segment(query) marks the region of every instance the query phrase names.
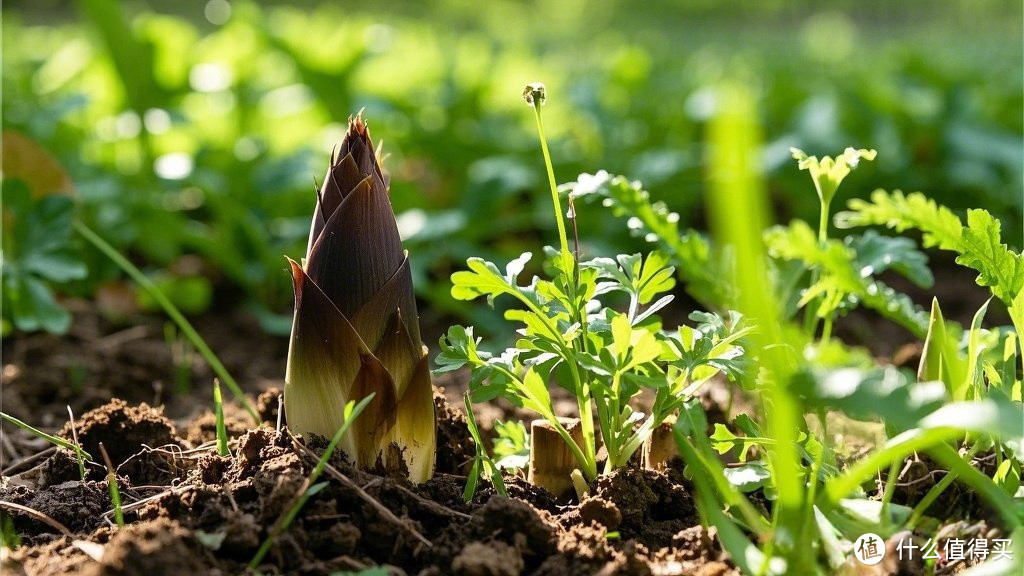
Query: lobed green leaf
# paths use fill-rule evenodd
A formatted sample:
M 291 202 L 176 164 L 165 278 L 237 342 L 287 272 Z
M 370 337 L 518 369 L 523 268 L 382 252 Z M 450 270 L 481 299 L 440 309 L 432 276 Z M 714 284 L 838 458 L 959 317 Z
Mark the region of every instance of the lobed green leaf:
M 679 214 L 669 210 L 665 202 L 651 202 L 649 193 L 643 189 L 640 183 L 621 176 L 613 176 L 603 170 L 593 174 L 580 174 L 576 182 L 567 185 L 573 197 L 581 197 L 587 200 L 600 199 L 604 206 L 611 208 L 615 216 L 628 218 L 627 224 L 631 232 L 660 247 L 670 258 L 680 277 L 686 284 L 686 290 L 706 308 L 721 309 L 729 299 L 729 284 L 722 281 L 722 258 L 713 257 L 710 244 L 704 236 L 691 229 L 679 230 Z
M 898 190 L 890 193 L 877 189 L 871 196 L 871 202 L 858 199 L 849 201 L 850 211 L 837 214 L 836 221 L 840 227 L 883 225 L 901 232 L 911 228 L 922 231 L 924 246 L 958 252 L 957 262 L 978 271 L 977 284 L 990 288 L 994 296 L 1011 306 L 1024 287 L 1024 264 L 1020 253 L 1011 251 L 1002 241 L 999 221 L 984 210 L 968 210 L 966 227 L 952 211 L 917 192 L 906 195 Z
M 529 253 L 525 253 L 520 258 L 510 262 L 507 268 L 507 275 L 503 276 L 495 264 L 474 256 L 467 260 L 468 271 L 459 271 L 452 274 L 451 279 L 453 284 L 450 295 L 459 300 L 472 300 L 485 295 L 489 303 L 493 304 L 493 300 L 498 296 L 505 294 L 517 295 L 520 291 L 516 283 L 516 277 L 522 269 L 522 264 L 530 257 Z

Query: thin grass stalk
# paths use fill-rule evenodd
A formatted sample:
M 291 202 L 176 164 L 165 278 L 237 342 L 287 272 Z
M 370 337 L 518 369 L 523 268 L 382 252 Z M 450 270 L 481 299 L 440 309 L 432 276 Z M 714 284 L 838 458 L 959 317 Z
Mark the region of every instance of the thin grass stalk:
M 343 423 L 335 433 L 330 442 L 307 479 L 303 483 L 292 505 L 278 520 L 271 529 L 267 537 L 248 564 L 249 569 L 256 571 L 258 566 L 269 551 L 274 541 L 287 530 L 310 497 L 324 487 L 326 483 L 317 485 L 316 481 L 322 473 L 327 463 L 351 424 L 372 400 L 375 395 L 371 394 L 356 404 L 351 400 L 346 407 Z
M 46 433 L 6 413 L 0 412 L 0 418 L 15 426 L 27 431 L 34 435 L 47 441 L 57 446 L 62 447 L 75 452 L 89 461 L 94 461 L 90 454 L 74 444 L 63 439 Z
M 469 392 L 464 395 L 464 403 L 467 426 L 476 446 L 476 453 L 471 471 L 467 479 L 467 483 L 462 496 L 466 502 L 470 501 L 475 493 L 479 478 L 484 473 L 483 468 L 487 467 L 491 483 L 496 492 L 502 496 L 509 497 L 500 471 L 487 451 L 473 413 Z
M 771 566 L 771 538 L 763 554 L 723 510 L 733 507 L 748 524 L 747 528 L 763 539 L 774 531 L 775 525 L 769 526 L 741 492 L 726 481 L 720 483 L 719 478 L 724 478 L 722 467 L 715 454 L 701 454 L 711 450 L 702 428 L 706 427 L 706 420 L 698 407 L 696 413 L 688 410 L 681 412 L 673 431 L 680 455 L 689 467 L 696 490 L 698 508 L 705 523 L 715 526 L 724 549 L 732 556 L 733 560 L 744 574 L 769 574 Z
M 963 483 L 969 486 L 977 493 L 986 500 L 1005 522 L 1009 532 L 1021 529 L 1024 523 L 1019 511 L 1019 507 L 1014 498 L 988 477 L 962 458 L 960 454 L 948 444 L 939 444 L 926 450 L 929 456 L 949 469 L 950 474 L 956 474 Z
M 223 457 L 229 456 L 230 452 L 228 446 L 228 436 L 224 420 L 223 403 L 219 380 L 214 379 L 214 408 L 216 424 L 216 430 L 218 454 Z
M 124 526 L 124 520 L 119 488 L 114 467 L 102 442 L 99 442 L 99 449 L 108 472 L 107 475 L 107 481 L 110 494 L 115 517 L 116 524 L 119 528 Z
M 956 472 L 949 471 L 940 481 L 933 485 L 921 500 L 916 504 L 909 519 L 906 524 L 907 528 L 913 530 L 921 521 L 926 511 L 949 486 L 957 479 L 958 475 Z
M 914 452 L 925 451 L 935 460 L 961 476 L 961 481 L 970 486 L 989 503 L 992 509 L 997 512 L 1011 530 L 1022 526 L 1022 520 L 1017 513 L 1013 498 L 989 478 L 964 461 L 948 443 L 962 437 L 964 431 L 954 428 L 938 428 L 922 431 L 916 430 L 904 433 L 894 438 L 882 448 L 871 453 L 835 477 L 828 480 L 823 491 L 819 494 L 817 504 L 823 513 L 833 510 L 842 498 L 856 489 L 882 467 L 894 460 L 902 460 Z
M 78 439 L 74 416 L 70 405 L 66 405 L 69 416 L 69 420 L 73 439 L 75 447 L 76 458 L 79 468 L 80 476 L 83 481 L 86 479 L 86 471 L 79 440 Z
M 882 501 L 881 516 L 887 526 L 891 525 L 891 503 L 898 481 L 899 471 L 902 460 L 898 459 L 893 459 L 890 463 L 889 469 L 882 495 Z
M 141 287 L 149 293 L 208 363 L 215 373 L 225 384 L 250 415 L 255 423 L 259 424 L 260 420 L 257 411 L 217 356 L 181 312 L 147 276 L 118 251 L 82 222 L 74 221 L 75 230 L 119 267 Z
M 797 401 L 789 390 L 789 378 L 793 363 L 786 355 L 778 304 L 767 275 L 767 257 L 761 233 L 769 224 L 767 199 L 759 173 L 760 131 L 757 118 L 755 100 L 748 87 L 738 82 L 720 86 L 720 110 L 709 126 L 711 186 L 713 191 L 707 196 L 713 235 L 720 245 L 735 246 L 735 278 L 738 291 L 737 309 L 757 321 L 758 330 L 750 337 L 762 365 L 773 380 L 766 390 L 766 415 L 770 434 L 777 442 L 768 454 L 778 493 L 776 541 L 785 552 L 789 569 L 801 573 L 810 573 L 814 565 L 813 546 L 801 541 L 804 533 L 806 487 L 802 481 L 804 470 L 796 448 L 798 432 L 804 428 Z

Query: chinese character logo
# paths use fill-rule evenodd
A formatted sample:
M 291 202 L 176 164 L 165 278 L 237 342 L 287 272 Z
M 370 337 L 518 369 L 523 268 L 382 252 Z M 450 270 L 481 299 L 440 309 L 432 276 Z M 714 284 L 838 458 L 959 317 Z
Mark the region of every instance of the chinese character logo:
M 854 544 L 854 554 L 856 558 L 861 564 L 870 566 L 878 564 L 884 557 L 885 553 L 885 544 L 882 538 L 875 534 L 871 533 L 865 533 L 858 538 Z

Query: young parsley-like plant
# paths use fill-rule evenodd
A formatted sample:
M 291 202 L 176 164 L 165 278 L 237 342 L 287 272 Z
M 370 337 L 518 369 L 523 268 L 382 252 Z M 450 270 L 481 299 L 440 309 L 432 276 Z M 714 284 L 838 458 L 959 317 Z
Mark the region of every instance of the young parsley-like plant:
M 499 297 L 514 299 L 519 306 L 506 311 L 505 318 L 519 325 L 517 343 L 497 355 L 481 350 L 471 328 L 453 326 L 440 341 L 442 351 L 437 359 L 440 373 L 467 366 L 471 369 L 470 394 L 475 403 L 503 397 L 542 416 L 570 448 L 584 478 L 590 483 L 598 476 L 597 433 L 607 451 L 604 474 L 625 465 L 653 430 L 719 371 L 734 375 L 741 367 L 742 348 L 737 341 L 748 332 L 738 314 L 724 319 L 709 313 L 694 317 L 700 324 L 666 331 L 656 313 L 673 300 L 667 293 L 675 286 L 674 268 L 662 251 L 581 261 L 568 251 L 559 198 L 538 112 L 545 94 L 537 88 L 528 91 L 528 102 L 534 105 L 552 188 L 553 204 L 559 223 L 561 250 L 548 249 L 544 265 L 548 273 L 521 284 L 519 278 L 533 255 L 526 253 L 506 265 L 503 273 L 496 264 L 477 258 L 468 259 L 468 270 L 453 273 L 452 297 L 463 301 L 485 297 L 491 305 Z M 560 421 L 554 409 L 549 388 L 551 384 L 564 388 L 577 399 L 584 441 L 577 442 Z M 654 390 L 657 396 L 649 413 L 637 411 L 631 402 L 644 388 Z M 624 295 L 629 303 L 623 311 L 608 305 L 614 292 Z

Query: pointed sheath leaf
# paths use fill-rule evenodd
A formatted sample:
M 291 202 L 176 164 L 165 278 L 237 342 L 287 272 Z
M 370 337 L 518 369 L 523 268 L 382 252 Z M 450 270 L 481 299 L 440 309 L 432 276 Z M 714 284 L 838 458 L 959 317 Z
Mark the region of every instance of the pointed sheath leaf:
M 367 174 L 361 174 L 357 165 L 349 153 L 329 168 L 323 184 L 319 191 L 306 252 L 308 257 L 314 244 L 321 234 L 327 221 L 335 212 L 345 197 L 365 178 Z
M 403 331 L 412 346 L 414 360 L 418 359 L 420 347 L 422 343 L 419 331 L 417 310 L 408 256 L 407 254 L 398 270 L 394 274 L 351 318 L 352 325 L 369 348 L 376 350 L 380 346 L 386 330 L 392 328 L 394 315 L 399 312 L 405 318 L 414 319 L 406 323 Z M 390 365 L 384 360 L 385 366 Z
M 352 385 L 350 399 L 364 398 L 374 393 L 374 398 L 366 407 L 361 417 L 353 422 L 351 428 L 356 446 L 355 455 L 356 465 L 366 468 L 373 467 L 387 445 L 387 439 L 395 426 L 398 407 L 394 384 L 390 375 L 381 362 L 371 354 L 360 354 L 360 369 Z
M 357 115 L 354 119 L 350 118 L 348 130 L 338 153 L 338 158 L 342 158 L 347 155 L 351 155 L 360 172 L 364 176 L 374 175 L 382 186 L 386 187 L 386 180 L 383 175 L 370 137 L 369 130 L 361 115 Z
M 395 424 L 390 433 L 385 439 L 383 446 L 385 450 L 392 441 L 400 448 L 411 480 L 416 483 L 424 482 L 432 476 L 436 446 L 436 427 L 433 400 L 433 389 L 430 377 L 428 357 L 424 348 L 424 353 L 415 366 L 410 380 L 399 402 Z
M 406 324 L 400 311 L 397 311 L 392 318 L 391 325 L 384 335 L 374 354 L 388 370 L 394 382 L 397 396 L 401 398 L 405 393 L 416 366 L 425 351 L 421 344 L 417 345 L 411 339 Z
M 290 425 L 297 431 L 330 435 L 340 424 L 345 403 L 374 395 L 362 416 L 354 423 L 342 446 L 363 469 L 384 465 L 388 470 L 408 469 L 414 482 L 426 481 L 432 472 L 436 439 L 432 385 L 420 333 L 408 255 L 403 249 L 388 195 L 388 181 L 383 175 L 365 123 L 359 116 L 349 122 L 349 129 L 339 149 L 332 152 L 330 168 L 318 196 L 306 257 L 301 268 L 291 261 L 296 298 L 296 312 L 290 351 L 285 403 Z
M 967 373 L 966 361 L 960 357 L 958 350 L 958 334 L 953 331 L 957 329 L 954 324 L 947 324 L 943 316 L 937 299 L 933 298 L 929 327 L 919 365 L 917 376 L 919 381 L 941 380 L 955 400 L 964 400 L 959 396 L 961 384 L 965 381 Z
M 402 264 L 405 257 L 397 227 L 386 191 L 372 185 L 373 177 L 368 175 L 344 200 L 327 222 L 322 233 L 307 257 L 306 272 L 346 317 L 351 317 L 380 289 Z
M 354 119 L 350 117 L 347 133 L 337 154 L 337 158 L 342 158 L 347 155 L 351 155 L 364 176 L 375 174 L 381 182 L 385 182 L 370 136 L 369 129 L 359 113 Z
M 329 438 L 343 423 L 342 411 L 351 394 L 352 384 L 361 367 L 359 357 L 371 354 L 352 326 L 294 260 L 289 259 L 295 294 L 295 310 L 285 382 L 285 409 L 289 426 L 299 434 L 315 433 Z M 343 442 L 343 450 L 354 455 L 355 444 L 349 435 Z
M 336 185 L 337 189 L 340 194 L 339 201 L 345 198 L 366 178 L 372 175 L 372 168 L 369 169 L 359 166 L 351 153 L 342 157 L 338 163 L 333 166 L 330 172 L 330 181 Z

